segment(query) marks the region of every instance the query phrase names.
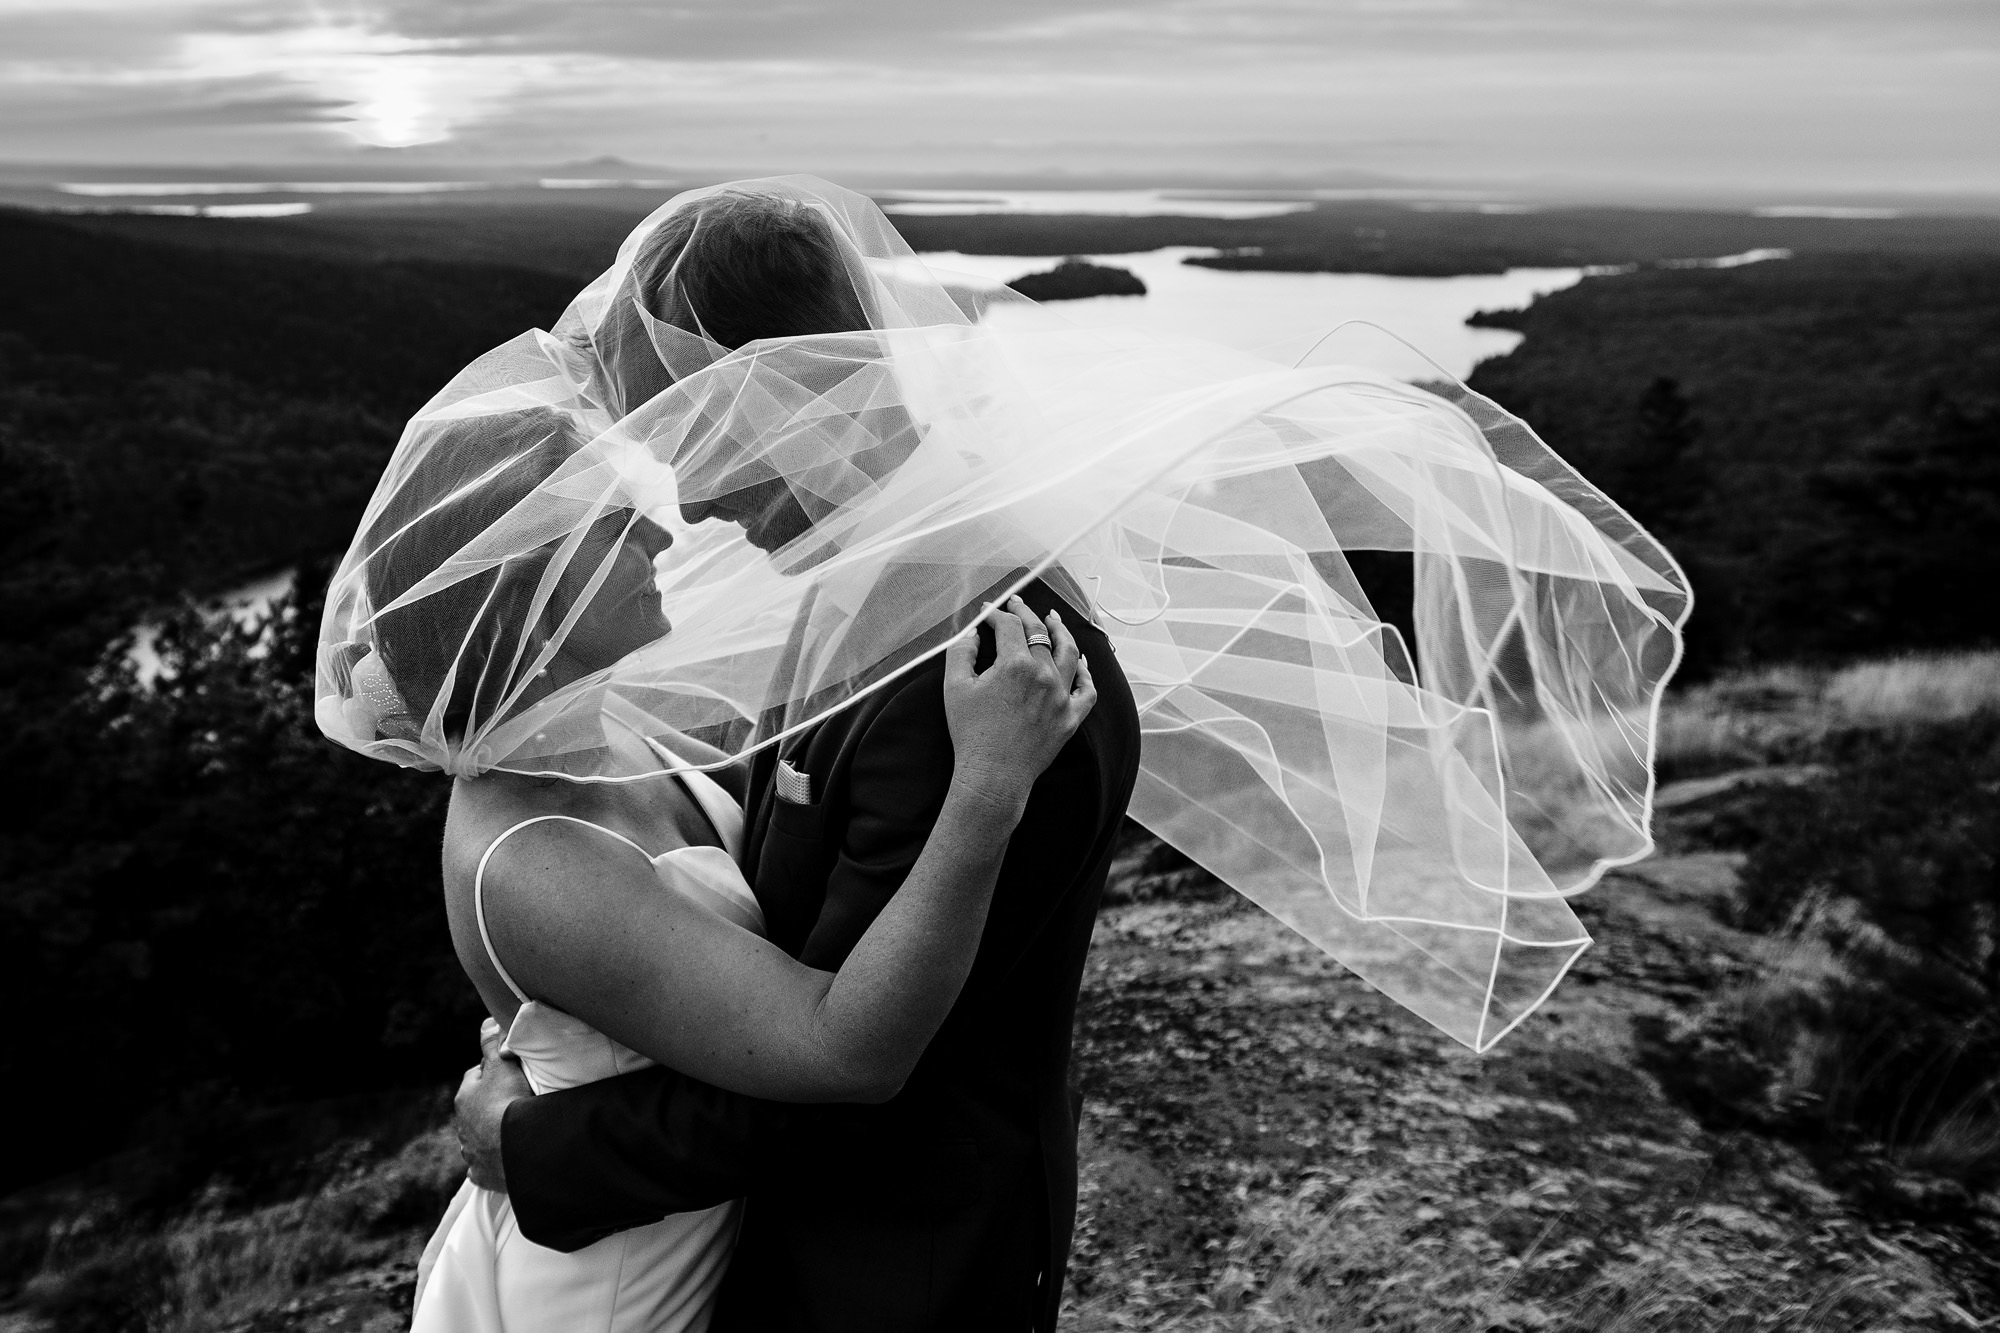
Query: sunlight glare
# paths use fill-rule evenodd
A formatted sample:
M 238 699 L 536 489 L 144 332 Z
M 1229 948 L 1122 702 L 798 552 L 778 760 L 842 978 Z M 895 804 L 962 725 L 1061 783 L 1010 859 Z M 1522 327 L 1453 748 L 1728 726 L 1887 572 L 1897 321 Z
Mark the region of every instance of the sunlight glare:
M 420 70 L 407 60 L 382 60 L 363 84 L 360 97 L 351 107 L 353 121 L 343 128 L 359 142 L 376 147 L 399 148 L 445 140 L 451 136 L 450 123 L 429 96 Z
M 313 94 L 342 106 L 337 128 L 358 143 L 375 147 L 406 147 L 451 139 L 456 123 L 477 112 L 478 87 L 460 87 L 474 71 L 455 68 L 449 42 L 418 41 L 353 24 L 319 24 L 271 31 L 191 34 L 181 44 L 185 67 L 211 80 L 256 80 L 278 78 L 304 85 Z

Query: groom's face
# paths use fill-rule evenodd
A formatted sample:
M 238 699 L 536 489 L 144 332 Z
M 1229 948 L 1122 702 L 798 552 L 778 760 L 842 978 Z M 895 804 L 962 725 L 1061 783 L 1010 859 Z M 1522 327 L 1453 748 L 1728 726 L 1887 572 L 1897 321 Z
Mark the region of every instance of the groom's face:
M 846 412 L 825 418 L 816 432 L 796 434 L 791 448 L 761 450 L 755 463 L 740 470 L 768 474 L 774 466 L 789 465 L 792 483 L 779 476 L 730 477 L 731 460 L 744 457 L 735 443 L 714 444 L 721 468 L 700 468 L 690 479 L 700 498 L 683 498 L 679 510 L 688 524 L 717 519 L 741 525 L 751 544 L 768 553 L 775 553 L 825 522 L 833 513 L 875 492 L 908 459 L 924 436 L 904 407 L 894 406 Z M 797 448 L 798 440 L 814 440 L 811 452 Z
M 735 523 L 742 527 L 751 544 L 768 553 L 776 552 L 812 528 L 812 520 L 783 478 L 771 478 L 706 499 L 683 501 L 680 508 L 683 519 L 692 524 L 714 519 Z

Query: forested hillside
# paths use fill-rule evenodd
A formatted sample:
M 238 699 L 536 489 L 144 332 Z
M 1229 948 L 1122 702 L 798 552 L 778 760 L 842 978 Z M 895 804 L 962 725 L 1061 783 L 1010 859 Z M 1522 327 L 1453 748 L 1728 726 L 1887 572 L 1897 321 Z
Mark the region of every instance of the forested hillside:
M 1482 364 L 1472 384 L 1526 418 L 1554 447 L 1669 540 L 1697 582 L 1695 666 L 1992 643 L 2000 634 L 1991 588 L 2000 568 L 2000 314 L 2000 258 L 1980 255 L 1806 257 L 1719 270 L 1655 269 L 1591 279 L 1520 311 L 1486 315 L 1479 322 L 1521 330 L 1527 339 L 1513 354 Z
M 145 689 L 131 675 L 120 641 L 144 612 L 276 566 L 308 562 L 311 585 L 348 538 L 405 418 L 475 354 L 560 312 L 573 284 L 544 274 L 485 266 L 221 254 L 96 234 L 43 220 L 0 213 L 0 751 L 0 1005 L 42 1014 L 0 1052 L 0 1079 L 38 1089 L 13 1112 L 37 1151 L 10 1158 L 0 1177 L 16 1181 L 116 1147 L 132 1124 L 182 1104 L 174 1123 L 226 1127 L 232 1099 L 383 1085 L 449 1061 L 445 1024 L 460 1016 L 432 894 L 440 784 L 334 752 L 310 728 L 310 609 L 270 643 L 181 614 L 160 637 L 171 678 Z
M 575 291 L 569 280 L 528 270 L 419 261 L 357 262 L 210 251 L 95 234 L 56 222 L 0 211 L 0 444 L 10 452 L 10 494 L 32 483 L 40 499 L 9 501 L 63 518 L 41 534 L 48 555 L 79 565 L 119 564 L 141 571 L 152 591 L 202 590 L 245 572 L 322 554 L 343 543 L 404 420 L 472 356 L 530 326 L 547 326 Z
M 1754 216 L 1739 212 L 1613 208 L 1553 208 L 1513 214 L 1414 208 L 1388 202 L 1322 202 L 1310 211 L 1252 219 L 1041 215 L 898 216 L 895 225 L 916 249 L 995 254 L 1104 254 L 1177 246 L 1211 247 L 1228 253 L 1191 261 L 1207 267 L 1249 270 L 1360 272 L 1421 276 L 1500 272 L 1508 268 L 1638 264 L 1779 248 L 1805 255 L 1868 255 L 2000 254 L 2000 224 L 1989 218 L 1887 218 L 1866 220 Z

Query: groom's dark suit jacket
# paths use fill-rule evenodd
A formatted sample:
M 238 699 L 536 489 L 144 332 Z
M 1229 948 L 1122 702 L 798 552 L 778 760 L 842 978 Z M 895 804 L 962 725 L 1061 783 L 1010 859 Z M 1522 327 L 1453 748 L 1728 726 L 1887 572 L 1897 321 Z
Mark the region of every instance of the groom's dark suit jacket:
M 1075 1215 L 1077 1107 L 1068 1077 L 1076 992 L 1113 844 L 1135 780 L 1140 739 L 1131 691 L 1103 634 L 1063 607 L 1100 692 L 1094 711 L 1035 786 L 1005 858 L 974 967 L 955 1007 L 897 1098 L 877 1106 L 790 1106 L 742 1097 L 661 1068 L 515 1102 L 503 1122 L 503 1157 L 518 1224 L 531 1240 L 566 1251 L 665 1215 L 747 1196 L 743 1230 L 722 1295 L 715 1329 L 735 1333 L 1045 1330 L 1054 1328 Z M 943 662 L 935 661 L 784 744 L 784 757 L 810 775 L 814 805 L 783 802 L 773 792 L 774 751 L 762 751 L 751 773 L 746 868 L 775 942 L 813 967 L 836 969 L 912 868 L 942 804 L 953 764 L 941 693 Z M 1064 604 L 1037 582 L 1022 593 L 1039 614 Z

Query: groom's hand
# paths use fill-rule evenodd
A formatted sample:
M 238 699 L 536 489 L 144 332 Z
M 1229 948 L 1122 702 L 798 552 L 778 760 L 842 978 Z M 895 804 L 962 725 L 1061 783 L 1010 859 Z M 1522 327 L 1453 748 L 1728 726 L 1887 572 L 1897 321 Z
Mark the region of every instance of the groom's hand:
M 501 1147 L 502 1123 L 506 1109 L 514 1100 L 533 1095 L 519 1061 L 501 1052 L 502 1037 L 495 1025 L 489 1023 L 481 1039 L 482 1062 L 466 1072 L 455 1099 L 454 1129 L 472 1184 L 504 1194 L 507 1190 Z

